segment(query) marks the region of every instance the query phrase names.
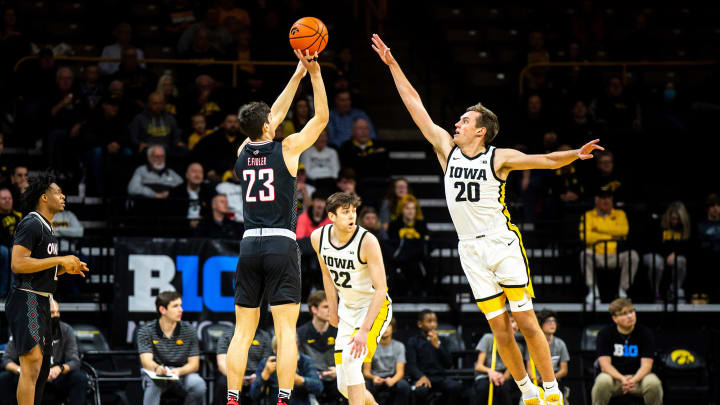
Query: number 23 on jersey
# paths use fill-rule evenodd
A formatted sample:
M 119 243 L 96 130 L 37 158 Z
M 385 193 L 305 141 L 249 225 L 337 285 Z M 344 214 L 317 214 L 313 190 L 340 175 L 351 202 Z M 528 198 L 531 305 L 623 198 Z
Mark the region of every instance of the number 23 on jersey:
M 259 201 L 264 202 L 275 201 L 275 188 L 273 184 L 274 178 L 274 170 L 271 168 L 257 170 L 251 169 L 246 169 L 242 171 L 243 180 L 248 182 L 248 186 L 246 192 L 246 202 L 250 203 Z M 255 196 L 255 180 L 263 182 L 262 187 L 258 187 L 257 194 Z

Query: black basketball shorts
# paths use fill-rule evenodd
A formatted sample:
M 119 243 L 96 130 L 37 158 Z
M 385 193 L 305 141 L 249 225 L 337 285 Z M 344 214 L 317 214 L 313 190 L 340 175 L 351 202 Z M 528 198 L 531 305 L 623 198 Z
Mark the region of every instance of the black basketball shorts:
M 51 355 L 52 345 L 53 340 L 52 334 L 49 297 L 44 296 L 18 289 L 12 288 L 6 304 L 5 308 L 10 330 L 17 353 L 21 355 L 27 353 L 33 349 L 35 345 L 40 345 L 44 355 L 48 356 Z
M 262 237 L 245 237 L 241 240 L 239 258 L 235 278 L 235 304 L 242 307 L 253 308 L 258 308 L 265 294 L 270 305 L 279 305 L 291 303 L 300 303 L 301 285 L 300 260 L 300 252 L 297 243 L 294 239 L 282 236 L 264 236 Z

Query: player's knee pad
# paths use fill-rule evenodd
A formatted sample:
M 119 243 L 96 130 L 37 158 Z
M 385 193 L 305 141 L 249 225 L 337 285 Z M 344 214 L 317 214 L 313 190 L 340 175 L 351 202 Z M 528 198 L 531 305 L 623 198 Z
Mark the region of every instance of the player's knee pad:
M 366 383 L 364 377 L 362 374 L 362 365 L 365 355 L 358 358 L 353 357 L 350 353 L 350 347 L 346 347 L 343 351 L 343 362 L 342 367 L 344 372 L 346 385 L 349 386 Z
M 532 310 L 533 306 L 532 299 L 524 295 L 521 300 L 509 300 L 509 304 L 511 312 L 519 312 Z

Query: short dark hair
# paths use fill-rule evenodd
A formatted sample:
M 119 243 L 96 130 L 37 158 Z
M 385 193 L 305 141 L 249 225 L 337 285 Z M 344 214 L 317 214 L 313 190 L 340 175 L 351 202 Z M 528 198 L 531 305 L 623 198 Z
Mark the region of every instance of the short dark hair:
M 476 120 L 476 128 L 485 127 L 486 129 L 486 133 L 484 141 L 486 145 L 490 144 L 496 137 L 499 131 L 499 124 L 497 116 L 490 110 L 478 102 L 476 105 L 471 106 L 466 109 L 466 112 L 474 111 L 479 113 L 479 116 Z
M 322 302 L 327 300 L 326 293 L 322 290 L 318 290 L 311 294 L 308 298 L 307 304 L 309 308 L 312 307 L 318 307 Z
M 425 318 L 426 316 L 430 314 L 434 314 L 434 311 L 433 311 L 429 309 L 423 309 L 423 310 L 419 312 L 417 320 L 418 322 L 422 322 Z
M 347 168 L 342 168 L 338 176 L 338 181 L 345 179 L 354 180 L 356 180 L 356 173 L 354 169 L 349 167 L 345 167 Z
M 36 209 L 42 195 L 46 193 L 52 184 L 56 182 L 55 176 L 49 172 L 43 172 L 29 179 L 27 188 L 21 197 L 20 206 L 22 213 L 25 214 Z
M 312 193 L 311 198 L 313 200 L 326 200 L 327 198 L 327 193 L 324 192 L 319 190 L 317 190 Z
M 155 303 L 156 307 L 156 311 L 160 314 L 160 307 L 164 307 L 167 309 L 168 305 L 173 301 L 182 297 L 177 291 L 163 291 L 157 295 Z
M 392 317 L 389 324 L 393 329 L 393 333 L 395 333 L 397 329 L 397 319 L 394 317 Z
M 242 132 L 249 137 L 251 141 L 255 141 L 261 137 L 263 133 L 263 128 L 264 124 L 268 123 L 268 116 L 271 110 L 267 104 L 263 102 L 251 102 L 241 107 L 238 114 L 239 124 Z
M 332 212 L 332 213 L 336 214 L 338 208 L 357 207 L 361 205 L 361 199 L 357 195 L 349 193 L 343 192 L 336 192 L 327 199 L 327 203 L 326 208 L 328 213 Z
M 544 309 L 537 313 L 538 320 L 540 325 L 544 325 L 543 324 L 547 319 L 552 318 L 558 319 L 557 313 L 553 311 L 548 309 Z

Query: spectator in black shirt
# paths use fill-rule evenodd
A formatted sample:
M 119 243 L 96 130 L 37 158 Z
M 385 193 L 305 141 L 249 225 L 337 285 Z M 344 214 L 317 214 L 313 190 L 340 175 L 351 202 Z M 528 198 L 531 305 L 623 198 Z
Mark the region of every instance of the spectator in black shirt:
M 340 160 L 344 166 L 353 168 L 358 174 L 362 173 L 360 181 L 364 178 L 386 175 L 388 159 L 388 154 L 385 148 L 377 144 L 377 141 L 370 139 L 370 132 L 371 128 L 369 122 L 362 118 L 358 118 L 353 122 L 352 129 L 352 138 L 344 142 L 339 149 Z
M 50 300 L 50 310 L 53 333 L 52 356 L 52 361 L 47 379 L 48 386 L 57 391 L 64 397 L 68 399 L 67 405 L 85 405 L 88 384 L 86 374 L 80 370 L 81 363 L 78 353 L 78 345 L 74 331 L 70 325 L 60 321 L 60 311 L 57 301 Z M 0 376 L 0 392 L 6 393 L 14 392 L 17 386 L 21 369 L 19 362 L 19 355 L 11 336 L 2 358 Z M 0 398 L 0 405 L 11 404 L 17 404 L 14 397 L 3 394 Z
M 645 326 L 637 324 L 637 316 L 632 302 L 625 298 L 619 298 L 610 303 L 609 310 L 615 325 L 609 325 L 599 332 L 597 338 L 597 346 L 598 362 L 602 372 L 596 379 L 592 391 L 592 405 L 607 405 L 612 397 L 628 394 L 638 396 L 642 396 L 646 405 L 662 405 L 663 391 L 661 382 L 657 376 L 651 372 L 655 354 L 655 340 L 653 332 Z
M 336 371 L 334 356 L 335 339 L 338 329 L 329 324 L 329 306 L 324 290 L 318 290 L 309 296 L 307 302 L 308 307 L 312 314 L 313 319 L 297 328 L 297 337 L 299 345 L 299 352 L 309 356 L 315 365 L 324 387 L 322 393 L 317 400 L 322 404 L 335 403 L 340 396 L 337 388 Z
M 428 280 L 427 271 L 423 263 L 429 234 L 426 223 L 423 218 L 418 200 L 412 194 L 407 194 L 398 202 L 398 218 L 390 223 L 387 233 L 389 247 L 393 249 L 391 260 L 392 270 L 389 275 L 392 284 L 395 291 L 401 291 L 408 295 L 419 295 L 426 294 L 425 284 Z
M 141 113 L 136 116 L 130 124 L 129 128 L 131 141 L 137 152 L 141 153 L 146 148 L 150 145 L 163 145 L 169 154 L 180 155 L 186 150 L 186 146 L 181 137 L 181 131 L 174 117 L 165 110 L 165 104 L 164 95 L 159 92 L 154 92 L 149 95 L 147 99 L 147 108 Z
M 10 179 L 11 184 L 10 189 L 14 201 L 20 201 L 21 196 L 29 186 L 28 177 L 28 170 L 27 166 L 21 165 L 17 165 L 13 170 Z
M 614 169 L 615 165 L 614 156 L 612 152 L 606 150 L 597 154 L 596 161 L 596 168 L 593 173 L 589 176 L 588 186 L 586 190 L 602 190 L 612 192 L 617 207 L 623 207 L 627 200 L 627 185 Z
M 242 224 L 229 217 L 230 211 L 227 200 L 227 196 L 223 194 L 216 194 L 212 200 L 211 207 L 212 211 L 210 216 L 203 219 L 197 227 L 196 231 L 196 235 L 200 237 L 227 239 L 241 239 L 244 232 L 244 228 Z
M 4 297 L 8 292 L 10 280 L 10 251 L 12 248 L 14 234 L 16 225 L 20 222 L 22 215 L 13 209 L 13 198 L 9 189 L 1 186 L 0 191 L 0 297 Z
M 194 159 L 204 166 L 208 180 L 215 182 L 220 181 L 226 171 L 232 170 L 237 159 L 237 152 L 239 147 L 245 139 L 240 130 L 237 113 L 227 113 L 221 127 L 213 133 L 200 140 L 193 150 Z
M 121 112 L 121 99 L 117 97 L 104 97 L 100 102 L 100 107 L 93 112 L 84 127 L 85 136 L 85 143 L 91 148 L 86 154 L 87 179 L 86 183 L 89 187 L 87 193 L 93 195 L 103 195 L 107 192 L 113 195 L 118 194 L 118 188 L 111 190 L 107 188 L 119 184 L 127 184 L 128 180 L 126 173 L 130 170 L 122 170 L 131 164 L 132 151 L 130 147 L 127 128 L 127 122 L 123 120 Z
M 568 126 L 563 130 L 561 142 L 572 145 L 584 143 L 588 139 L 603 138 L 603 132 L 600 126 L 597 125 L 589 114 L 588 108 L 584 100 L 579 99 L 574 102 L 571 110 L 572 118 Z
M 185 182 L 171 190 L 168 197 L 169 201 L 169 211 L 173 216 L 184 219 L 183 223 L 192 228 L 196 228 L 202 218 L 208 215 L 208 206 L 211 201 L 211 195 L 212 191 L 209 186 L 204 180 L 203 166 L 195 161 L 186 167 Z
M 185 400 L 186 405 L 203 403 L 207 387 L 204 379 L 198 374 L 200 352 L 196 328 L 188 322 L 182 320 L 182 298 L 176 291 L 163 291 L 156 298 L 156 310 L 160 314 L 160 318 L 147 323 L 138 330 L 137 337 L 137 342 L 141 365 L 144 371 L 142 378 L 142 384 L 144 392 L 143 399 L 144 405 L 159 405 L 162 392 L 181 386 L 187 393 Z M 150 375 L 170 377 L 175 376 L 176 380 L 156 382 Z
M 426 309 L 419 313 L 417 324 L 420 332 L 407 341 L 407 370 L 415 389 L 415 395 L 416 403 L 424 404 L 428 403 L 428 397 L 431 391 L 441 392 L 445 398 L 444 403 L 461 403 L 458 401 L 462 395 L 463 387 L 459 381 L 445 376 L 445 372 L 452 367 L 452 358 L 448 348 L 449 343 L 444 337 L 440 337 L 437 332 L 437 316 L 433 311 Z
M 120 65 L 119 70 L 110 77 L 109 81 L 120 80 L 124 86 L 124 93 L 127 98 L 132 101 L 135 106 L 141 110 L 145 108 L 145 101 L 147 97 L 155 88 L 157 80 L 154 74 L 150 71 L 142 67 L 138 62 L 138 49 L 129 45 L 122 50 Z

